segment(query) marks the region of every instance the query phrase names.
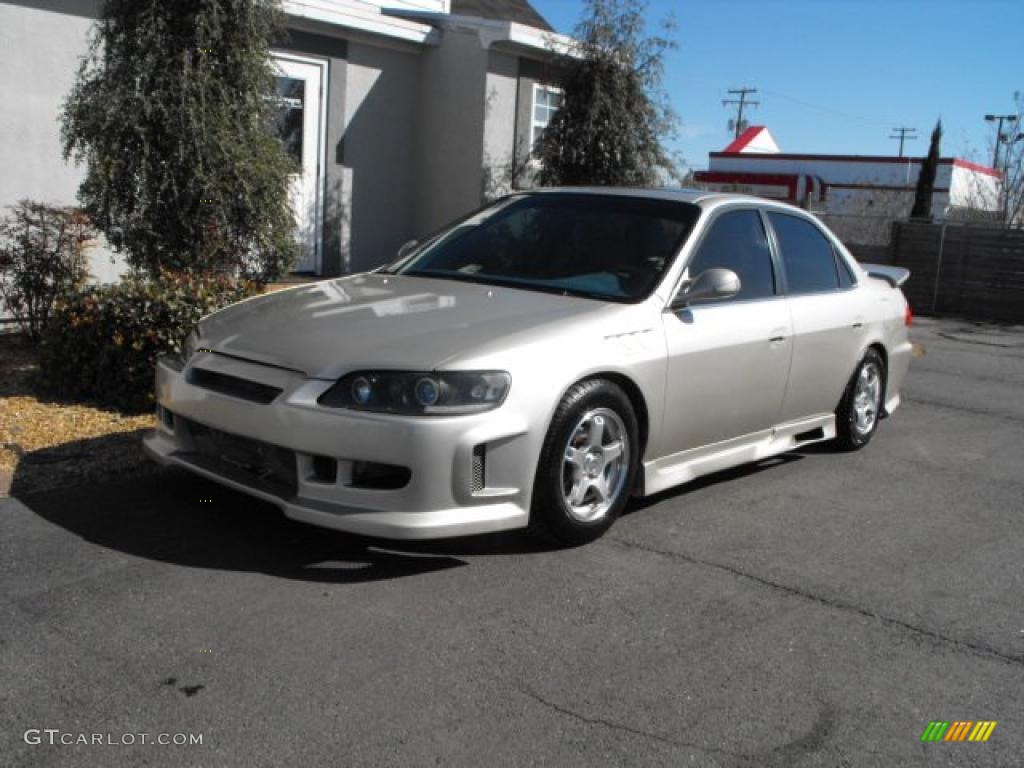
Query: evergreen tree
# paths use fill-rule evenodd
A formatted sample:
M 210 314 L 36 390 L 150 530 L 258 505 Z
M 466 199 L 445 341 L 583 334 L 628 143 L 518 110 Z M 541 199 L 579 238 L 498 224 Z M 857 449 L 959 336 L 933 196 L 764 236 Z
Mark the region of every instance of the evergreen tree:
M 86 174 L 78 194 L 84 209 L 114 247 L 126 252 L 130 264 L 154 275 L 165 269 L 197 272 L 224 271 L 266 281 L 286 272 L 295 258 L 294 217 L 289 200 L 288 175 L 296 170 L 276 134 L 275 84 L 269 42 L 282 28 L 283 15 L 277 0 L 105 0 L 74 86 L 64 106 L 62 122 L 65 157 L 86 164 Z
M 661 89 L 664 52 L 676 46 L 668 38 L 645 35 L 645 0 L 585 0 L 584 18 L 576 28 L 573 54 L 559 57 L 557 68 L 564 99 L 533 150 L 542 165 L 536 180 L 543 185 L 607 185 L 640 186 L 658 183 L 661 172 L 675 175 L 675 165 L 661 143 L 673 134 L 676 120 Z M 671 22 L 665 23 L 666 30 L 673 29 Z
M 935 181 L 940 155 L 940 145 L 942 134 L 941 118 L 932 131 L 928 155 L 922 164 L 917 183 L 914 203 L 910 214 L 911 218 L 930 218 Z

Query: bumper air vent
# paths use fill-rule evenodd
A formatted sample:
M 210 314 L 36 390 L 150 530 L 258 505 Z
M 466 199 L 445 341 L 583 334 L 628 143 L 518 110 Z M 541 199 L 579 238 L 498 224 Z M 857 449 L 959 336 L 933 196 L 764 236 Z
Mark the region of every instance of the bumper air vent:
M 201 368 L 193 367 L 187 373 L 187 380 L 190 384 L 226 395 L 261 404 L 269 404 L 284 390 L 272 386 Z
M 472 457 L 471 488 L 471 493 L 477 493 L 483 490 L 485 486 L 486 464 L 486 446 L 483 444 L 479 444 L 474 447 Z

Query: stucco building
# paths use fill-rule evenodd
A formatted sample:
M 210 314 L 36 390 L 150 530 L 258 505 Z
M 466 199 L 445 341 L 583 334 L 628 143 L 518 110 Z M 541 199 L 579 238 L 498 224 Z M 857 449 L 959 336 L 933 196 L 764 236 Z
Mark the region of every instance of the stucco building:
M 363 270 L 391 259 L 402 242 L 423 235 L 479 205 L 485 194 L 501 190 L 504 167 L 519 161 L 556 106 L 561 94 L 551 81 L 551 50 L 565 49 L 569 39 L 557 34 L 526 0 L 287 0 L 288 36 L 274 47 L 282 109 L 281 129 L 287 147 L 301 161 L 302 173 L 292 180 L 303 256 L 296 269 L 325 276 Z M 99 6 L 97 0 L 0 0 L 0 181 L 0 208 L 25 197 L 57 204 L 73 204 L 82 171 L 62 161 L 58 115 L 73 81 Z M 98 258 L 93 267 L 97 277 L 110 279 L 119 267 L 108 258 Z

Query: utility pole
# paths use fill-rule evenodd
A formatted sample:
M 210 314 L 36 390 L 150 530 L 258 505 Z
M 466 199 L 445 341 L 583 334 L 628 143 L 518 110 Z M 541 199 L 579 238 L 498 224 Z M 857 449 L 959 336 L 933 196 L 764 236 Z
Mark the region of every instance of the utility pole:
M 737 118 L 735 123 L 734 138 L 738 138 L 742 131 L 743 123 L 743 114 L 745 106 L 758 106 L 761 102 L 755 101 L 747 100 L 747 95 L 757 93 L 757 88 L 743 87 L 736 89 L 731 89 L 727 91 L 730 94 L 738 95 L 739 99 L 728 99 L 722 101 L 723 106 L 737 105 Z
M 985 120 L 991 122 L 997 122 L 997 130 L 992 165 L 993 169 L 998 170 L 999 152 L 1001 144 L 1006 141 L 1008 137 L 1003 134 L 1003 122 L 1014 123 L 1018 122 L 1018 116 L 1013 114 L 1007 115 L 1000 115 L 986 114 Z
M 916 129 L 907 127 L 899 127 L 892 129 L 894 133 L 898 133 L 898 135 L 892 135 L 888 138 L 900 140 L 899 146 L 898 157 L 903 157 L 904 144 L 905 140 L 914 140 L 918 137 L 907 134 L 916 133 Z

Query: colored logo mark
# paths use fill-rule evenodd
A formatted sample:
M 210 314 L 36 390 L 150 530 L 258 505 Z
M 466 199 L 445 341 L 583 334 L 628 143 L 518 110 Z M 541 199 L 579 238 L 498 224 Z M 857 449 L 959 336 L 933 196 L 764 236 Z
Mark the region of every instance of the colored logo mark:
M 931 721 L 920 738 L 922 742 L 953 741 L 957 742 L 968 741 L 988 741 L 998 721 Z

